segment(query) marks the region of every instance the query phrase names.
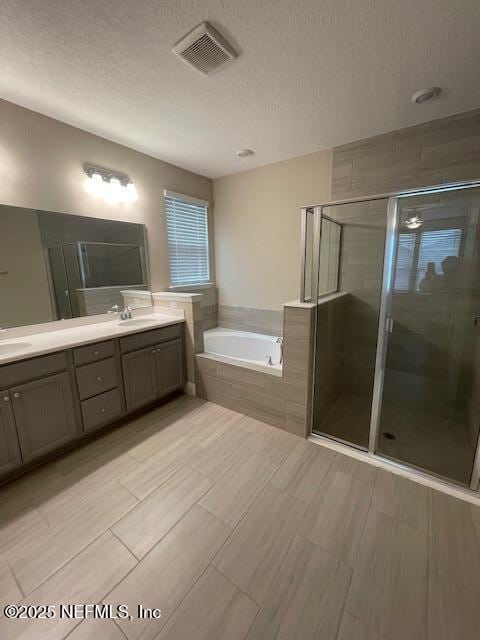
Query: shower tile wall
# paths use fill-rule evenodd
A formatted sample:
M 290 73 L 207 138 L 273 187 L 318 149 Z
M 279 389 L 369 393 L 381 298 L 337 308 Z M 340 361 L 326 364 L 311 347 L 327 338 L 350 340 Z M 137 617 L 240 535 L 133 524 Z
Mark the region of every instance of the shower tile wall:
M 383 266 L 383 260 L 386 225 L 386 200 L 382 200 L 335 207 L 335 218 L 342 222 L 342 245 L 340 257 L 340 291 L 349 294 L 346 308 L 343 387 L 344 392 L 371 397 L 373 387 Z
M 332 199 L 338 199 L 369 195 L 461 180 L 480 178 L 480 109 L 475 110 L 351 143 L 333 149 Z
M 348 294 L 330 296 L 317 307 L 316 343 L 317 357 L 315 369 L 315 381 L 314 414 L 316 424 L 320 424 L 335 404 L 343 391 L 345 335 L 346 310 L 348 303 Z
M 333 317 L 333 308 L 320 304 L 317 311 L 320 325 L 317 337 L 316 362 L 316 397 L 314 419 L 314 430 L 366 447 L 368 443 L 371 401 L 373 391 L 385 237 L 387 200 L 326 207 L 323 213 L 342 223 L 339 290 L 347 295 L 338 301 L 336 312 L 338 327 L 326 329 L 326 335 L 335 339 L 336 344 L 328 348 L 325 343 L 325 335 L 321 327 Z

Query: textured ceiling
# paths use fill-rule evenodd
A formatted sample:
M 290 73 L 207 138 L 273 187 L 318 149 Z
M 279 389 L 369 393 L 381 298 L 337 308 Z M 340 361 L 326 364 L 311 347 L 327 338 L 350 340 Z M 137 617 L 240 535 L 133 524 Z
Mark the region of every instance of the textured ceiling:
M 299 155 L 480 106 L 480 1 L 474 0 L 4 0 L 0 1 L 0 97 L 202 174 L 214 177 Z M 240 51 L 240 58 L 211 77 L 203 77 L 171 53 L 171 45 L 202 20 L 208 20 Z M 417 89 L 434 84 L 445 88 L 441 98 L 432 104 L 413 105 L 409 98 Z M 236 148 L 253 147 L 255 156 L 243 159 L 235 157 Z

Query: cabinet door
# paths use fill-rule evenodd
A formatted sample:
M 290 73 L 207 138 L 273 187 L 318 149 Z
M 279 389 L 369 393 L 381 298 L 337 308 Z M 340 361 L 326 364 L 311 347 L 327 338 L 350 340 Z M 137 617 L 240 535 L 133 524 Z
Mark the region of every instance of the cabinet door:
M 42 455 L 66 443 L 76 437 L 77 431 L 69 374 L 65 372 L 12 388 L 13 407 L 23 461 L 25 462 Z
M 183 387 L 184 383 L 183 352 L 181 339 L 157 345 L 155 355 L 156 363 L 158 386 L 160 397 L 179 389 Z
M 21 464 L 21 458 L 14 418 L 11 403 L 11 399 L 8 391 L 4 391 L 0 393 L 0 475 L 7 473 L 12 470 L 17 466 Z
M 157 381 L 155 367 L 155 348 L 147 348 L 132 352 L 122 356 L 122 365 L 127 412 L 131 412 L 149 404 L 158 399 Z

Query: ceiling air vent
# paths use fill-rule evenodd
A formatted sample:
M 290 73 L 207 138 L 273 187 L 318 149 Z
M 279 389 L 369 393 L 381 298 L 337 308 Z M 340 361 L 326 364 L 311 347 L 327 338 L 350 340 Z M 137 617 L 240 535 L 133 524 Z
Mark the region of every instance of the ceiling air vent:
M 178 42 L 175 45 L 172 50 L 186 62 L 204 75 L 208 75 L 230 60 L 236 58 L 238 54 L 224 38 L 209 24 L 209 23 L 205 22 L 199 25 Z

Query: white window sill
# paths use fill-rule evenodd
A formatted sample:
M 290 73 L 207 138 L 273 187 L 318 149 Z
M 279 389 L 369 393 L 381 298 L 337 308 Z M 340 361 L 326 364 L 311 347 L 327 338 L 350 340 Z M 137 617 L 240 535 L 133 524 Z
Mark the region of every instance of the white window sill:
M 210 282 L 208 283 L 201 283 L 193 284 L 177 285 L 169 286 L 169 291 L 187 291 L 192 290 L 190 291 L 201 289 L 208 289 L 214 287 L 216 283 Z

